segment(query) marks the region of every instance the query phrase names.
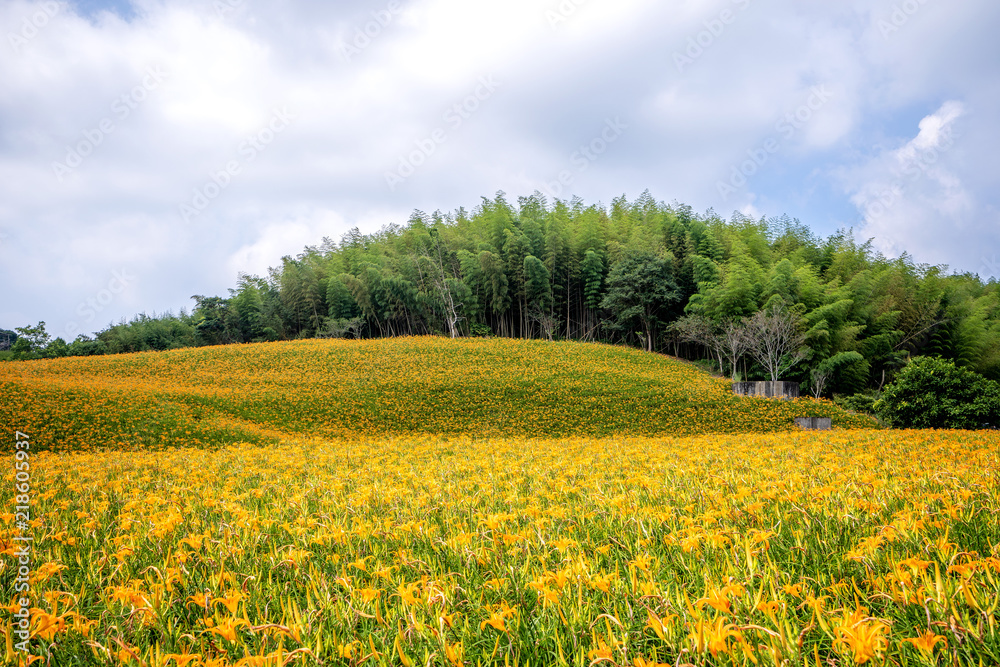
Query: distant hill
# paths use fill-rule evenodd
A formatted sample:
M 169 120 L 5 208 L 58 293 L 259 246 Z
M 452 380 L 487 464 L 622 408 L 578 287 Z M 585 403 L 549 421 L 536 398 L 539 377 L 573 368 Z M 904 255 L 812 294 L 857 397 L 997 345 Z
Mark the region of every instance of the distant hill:
M 0 365 L 0 387 L 5 397 L 0 413 L 3 429 L 30 432 L 35 443 L 60 449 L 131 448 L 185 445 L 212 446 L 242 441 L 261 443 L 291 438 L 431 434 L 555 437 L 625 435 L 681 435 L 792 430 L 795 416 L 831 416 L 836 427 L 873 427 L 871 420 L 845 412 L 829 402 L 803 398 L 792 402 L 735 397 L 728 383 L 674 358 L 603 344 L 503 339 L 456 339 L 420 337 L 365 340 L 310 340 L 186 349 L 165 352 L 13 362 Z

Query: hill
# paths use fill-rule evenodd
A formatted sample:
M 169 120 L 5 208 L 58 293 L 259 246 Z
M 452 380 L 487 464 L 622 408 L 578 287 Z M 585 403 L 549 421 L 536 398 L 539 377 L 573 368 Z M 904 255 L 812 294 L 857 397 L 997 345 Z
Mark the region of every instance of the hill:
M 674 358 L 601 344 L 503 339 L 455 339 L 421 337 L 365 340 L 310 340 L 186 349 L 154 353 L 12 362 L 0 365 L 1 421 L 5 430 L 29 432 L 37 444 L 59 449 L 123 448 L 128 449 L 182 445 L 211 446 L 241 441 L 262 444 L 290 438 L 426 434 L 490 437 L 641 436 L 790 431 L 795 416 L 831 416 L 838 427 L 871 427 L 870 420 L 846 413 L 829 402 L 804 399 L 789 402 L 735 397 L 727 383 Z

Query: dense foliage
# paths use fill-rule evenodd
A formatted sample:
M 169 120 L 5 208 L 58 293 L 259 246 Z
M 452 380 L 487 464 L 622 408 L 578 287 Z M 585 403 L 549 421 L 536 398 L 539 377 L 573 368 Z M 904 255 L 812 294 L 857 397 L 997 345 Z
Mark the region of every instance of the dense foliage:
M 908 428 L 940 428 L 971 429 L 1000 425 L 1000 384 L 964 368 L 956 367 L 952 362 L 929 357 L 919 357 L 910 362 L 885 389 L 880 398 L 873 406 L 880 419 L 893 426 Z
M 647 194 L 630 203 L 619 197 L 607 208 L 575 201 L 549 203 L 540 195 L 520 199 L 515 207 L 501 194 L 469 213 L 461 209 L 449 215 L 414 213 L 406 226 L 391 225 L 369 236 L 353 230 L 338 243 L 328 239 L 294 257 L 287 256 L 265 277 L 243 275 L 227 298 L 196 296 L 193 313 L 155 318 L 144 316 L 106 328 L 93 340 L 82 338 L 53 352 L 31 347 L 18 356 L 109 353 L 311 337 L 370 337 L 433 334 L 460 336 L 492 334 L 511 337 L 594 340 L 635 345 L 692 359 L 716 357 L 708 344 L 686 341 L 673 325 L 683 316 L 699 316 L 720 330 L 736 320 L 778 307 L 792 316 L 803 341 L 783 379 L 797 380 L 825 395 L 882 388 L 912 355 L 936 355 L 995 379 L 1000 379 L 1000 285 L 969 274 L 948 275 L 946 268 L 916 264 L 907 256 L 889 260 L 844 231 L 822 240 L 795 219 L 755 220 L 736 213 L 728 222 L 711 213 L 696 216 L 688 206 L 660 204 Z M 737 361 L 746 379 L 769 377 L 766 368 L 748 355 L 719 370 L 735 374 Z

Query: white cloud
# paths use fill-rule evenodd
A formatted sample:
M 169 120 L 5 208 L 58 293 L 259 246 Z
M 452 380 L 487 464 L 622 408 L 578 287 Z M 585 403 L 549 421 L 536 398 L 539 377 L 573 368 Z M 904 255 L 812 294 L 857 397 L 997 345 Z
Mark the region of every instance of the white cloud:
M 912 141 L 898 151 L 897 158 L 900 162 L 913 162 L 918 160 L 921 153 L 927 151 L 939 150 L 951 143 L 954 132 L 953 128 L 955 121 L 965 113 L 965 106 L 959 101 L 952 100 L 944 103 L 937 112 L 922 119 L 919 124 L 919 133 Z
M 863 217 L 862 235 L 873 238 L 877 248 L 893 257 L 907 251 L 920 262 L 949 264 L 958 269 L 976 271 L 982 263 L 984 243 L 995 247 L 1000 238 L 997 218 L 964 183 L 964 176 L 971 168 L 961 156 L 976 138 L 963 133 L 960 121 L 967 113 L 964 103 L 950 99 L 920 121 L 918 134 L 897 148 L 882 150 L 863 163 L 840 173 L 852 200 Z
M 226 268 L 229 274 L 235 276 L 242 273 L 266 276 L 269 267 L 279 265 L 281 257 L 288 255 L 295 257 L 308 245 L 318 245 L 323 236 L 336 236 L 337 232 L 344 233 L 347 228 L 343 221 L 335 214 L 328 213 L 304 219 L 270 223 L 254 235 L 252 242 L 246 243 L 230 254 L 226 262 Z
M 76 307 L 126 261 L 140 276 L 103 314 L 111 318 L 189 306 L 190 294 L 225 294 L 239 271 L 261 273 L 287 255 L 356 225 L 368 233 L 390 222 L 404 223 L 410 210 L 473 208 L 481 198 L 506 189 L 511 202 L 554 179 L 581 145 L 594 140 L 608 118 L 620 117 L 629 127 L 565 192 L 595 203 L 650 188 L 657 198 L 763 215 L 790 214 L 850 226 L 856 219 L 830 220 L 826 210 L 831 201 L 845 210 L 888 185 L 952 129 L 956 142 L 882 218 L 865 227 L 892 247 L 976 271 L 979 253 L 996 249 L 997 201 L 993 149 L 999 143 L 1000 91 L 990 58 L 1000 4 L 973 0 L 955 6 L 927 3 L 886 39 L 877 21 L 891 15 L 894 2 L 747 1 L 557 0 L 400 0 L 400 11 L 348 60 L 340 48 L 390 3 L 243 0 L 222 14 L 204 0 L 142 0 L 128 22 L 109 12 L 79 17 L 66 2 L 14 50 L 9 38 L 47 4 L 42 0 L 10 0 L 0 4 L 0 282 L 9 287 L 0 306 L 0 327 L 70 320 Z M 777 121 L 801 108 L 817 85 L 831 91 L 827 99 L 724 206 L 715 185 L 777 132 Z M 241 160 L 240 174 L 187 225 L 178 208 L 232 159 Z M 446 139 L 395 192 L 386 187 L 385 174 L 437 128 L 447 129 Z M 282 106 L 296 114 L 293 122 L 249 162 L 239 149 Z M 481 76 L 493 76 L 503 84 L 456 128 L 445 121 L 444 112 L 473 93 Z M 52 170 L 107 120 L 114 126 L 60 182 Z M 693 63 L 679 71 L 673 56 L 699 37 L 706 46 Z M 163 68 L 165 80 L 133 99 L 151 67 Z M 900 120 L 916 108 L 925 121 L 901 139 Z M 803 174 L 833 174 L 823 199 L 810 199 L 817 183 Z M 964 231 L 934 243 L 944 221 Z M 962 100 L 936 110 L 927 100 Z M 717 22 L 727 9 L 733 18 L 721 31 Z M 34 268 L 31 278 L 16 268 L 26 262 Z M 870 151 L 880 141 L 892 149 Z

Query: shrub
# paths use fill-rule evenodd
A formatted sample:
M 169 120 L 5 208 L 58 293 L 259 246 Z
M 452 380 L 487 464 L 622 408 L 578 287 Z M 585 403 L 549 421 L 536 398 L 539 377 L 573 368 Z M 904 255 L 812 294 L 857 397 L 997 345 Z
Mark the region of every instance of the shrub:
M 484 324 L 478 323 L 474 323 L 470 325 L 470 332 L 472 336 L 479 337 L 488 337 L 492 336 L 492 331 L 490 327 Z
M 873 391 L 868 391 L 846 396 L 834 396 L 834 403 L 847 410 L 857 413 L 875 415 L 874 403 L 879 399 L 880 395 Z
M 888 425 L 905 428 L 952 428 L 975 429 L 1000 423 L 1000 385 L 964 368 L 956 367 L 952 362 L 932 357 L 921 357 L 915 359 L 902 370 L 894 381 L 884 389 L 881 399 L 875 402 L 874 407 L 877 416 Z

